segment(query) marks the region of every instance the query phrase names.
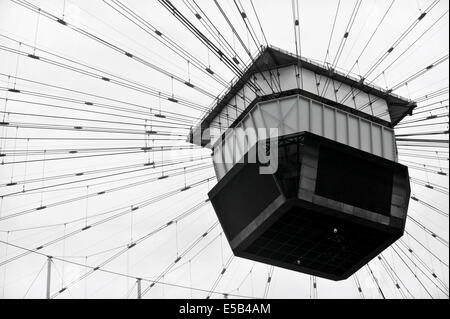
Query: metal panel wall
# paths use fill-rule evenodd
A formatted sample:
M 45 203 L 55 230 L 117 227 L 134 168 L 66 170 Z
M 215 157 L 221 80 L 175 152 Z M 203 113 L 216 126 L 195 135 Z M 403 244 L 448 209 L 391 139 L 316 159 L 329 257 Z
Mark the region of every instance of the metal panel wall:
M 322 75 L 318 75 L 311 71 L 303 68 L 301 69 L 302 81 L 297 82 L 295 66 L 291 65 L 271 72 L 267 71 L 255 74 L 250 81 L 256 83 L 261 90 L 259 95 L 267 95 L 276 92 L 280 90 L 284 91 L 299 88 L 303 89 L 314 94 L 322 96 L 328 99 L 377 117 L 390 122 L 390 117 L 385 99 L 384 100 L 351 87 L 346 84 L 333 80 Z M 230 105 L 224 108 L 219 115 L 212 121 L 211 126 L 217 131 L 216 138 L 226 131 L 227 127 L 241 114 L 256 97 L 255 93 L 247 84 L 230 100 Z
M 296 132 L 307 131 L 350 146 L 385 158 L 392 161 L 397 161 L 395 139 L 393 130 L 360 117 L 350 114 L 338 109 L 299 95 L 257 103 L 237 125 L 236 128 L 227 130 L 223 143 L 215 143 L 213 159 L 219 181 L 231 168 L 256 143 L 257 139 L 264 139 L 269 137 L 269 128 L 278 128 L 277 136 L 285 135 Z

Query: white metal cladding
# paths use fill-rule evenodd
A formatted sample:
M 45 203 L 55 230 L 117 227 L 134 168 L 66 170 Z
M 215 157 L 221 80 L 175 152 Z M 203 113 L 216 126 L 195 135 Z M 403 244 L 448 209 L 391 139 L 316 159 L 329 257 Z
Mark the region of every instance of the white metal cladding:
M 302 81 L 297 81 L 296 72 L 296 66 L 291 65 L 274 70 L 257 73 L 251 79 L 252 83 L 256 83 L 261 90 L 260 94 L 265 95 L 273 93 L 271 86 L 275 92 L 289 90 L 299 88 L 312 93 L 349 107 L 377 117 L 390 122 L 391 121 L 386 100 L 353 88 L 348 85 L 319 74 L 301 67 L 301 73 Z M 220 114 L 211 123 L 210 127 L 219 128 L 222 135 L 229 126 L 248 106 L 256 97 L 255 93 L 250 88 L 247 82 L 242 88 L 231 100 L 228 106 L 224 107 Z M 216 134 L 216 138 L 221 134 Z
M 217 176 L 219 180 L 229 171 L 256 142 L 258 138 L 263 139 L 269 137 L 269 128 L 278 128 L 278 136 L 304 131 L 310 132 L 393 161 L 397 161 L 395 137 L 393 130 L 378 124 L 300 95 L 296 95 L 258 103 L 242 118 L 235 128 L 231 128 L 226 131 L 223 143 L 215 143 L 214 147 L 213 160 Z M 265 135 L 258 136 L 257 128 L 264 130 Z

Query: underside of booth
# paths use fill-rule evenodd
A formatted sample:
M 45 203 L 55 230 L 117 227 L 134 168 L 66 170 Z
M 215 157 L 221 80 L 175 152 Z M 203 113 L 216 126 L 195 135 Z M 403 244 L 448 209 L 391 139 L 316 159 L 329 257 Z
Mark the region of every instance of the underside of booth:
M 308 132 L 303 132 L 278 137 L 278 152 L 277 161 L 278 168 L 274 174 L 260 174 L 260 161 L 252 162 L 245 157 L 229 171 L 208 194 L 221 224 L 234 253 L 238 256 L 334 280 L 345 279 L 386 248 L 403 234 L 410 192 L 407 167 L 341 144 Z M 269 141 L 259 141 L 249 153 L 254 152 L 258 145 Z

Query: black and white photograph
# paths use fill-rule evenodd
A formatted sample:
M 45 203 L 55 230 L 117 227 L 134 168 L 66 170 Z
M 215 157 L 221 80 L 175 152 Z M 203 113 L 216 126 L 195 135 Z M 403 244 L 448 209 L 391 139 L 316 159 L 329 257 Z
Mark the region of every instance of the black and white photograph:
M 0 0 L 0 300 L 33 299 L 63 301 L 136 299 L 133 304 L 151 302 L 152 307 L 163 307 L 178 318 L 269 318 L 284 310 L 314 303 L 313 298 L 344 305 L 351 300 L 384 299 L 449 299 L 449 1 L 443 0 Z

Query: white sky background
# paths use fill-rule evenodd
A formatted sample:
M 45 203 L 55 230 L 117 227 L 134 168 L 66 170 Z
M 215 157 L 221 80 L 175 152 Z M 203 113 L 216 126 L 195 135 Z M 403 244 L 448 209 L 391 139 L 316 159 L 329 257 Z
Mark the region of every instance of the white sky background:
M 207 191 L 215 184 L 213 180 L 181 193 L 128 214 L 43 249 L 43 253 L 95 266 L 119 250 L 84 258 L 112 248 L 121 247 L 157 228 L 207 198 Z M 33 248 L 85 225 L 84 219 L 73 224 L 68 221 L 131 205 L 184 186 L 184 177 L 178 176 L 59 206 L 0 221 L 0 238 L 24 247 Z M 65 1 L 65 20 L 183 78 L 188 78 L 187 63 L 101 1 Z M 37 47 L 169 93 L 172 89 L 170 78 L 42 16 L 38 22 Z M 189 245 L 218 219 L 209 204 L 192 215 L 156 234 L 103 268 L 137 277 L 156 278 L 178 255 Z M 0 50 L 0 73 L 20 77 L 146 106 L 159 111 L 158 98 L 28 58 Z M 1 195 L 22 190 L 22 185 L 5 187 L 6 182 L 50 176 L 129 165 L 161 160 L 161 153 L 134 154 L 71 160 L 47 161 L 43 170 L 42 162 L 0 166 Z M 185 257 L 163 281 L 209 290 L 231 253 L 219 225 Z M 376 81 L 380 87 L 390 87 L 448 54 L 448 13 L 435 25 Z M 38 207 L 50 203 L 160 176 L 161 168 L 69 185 L 70 189 L 3 198 L 1 205 L 1 217 Z M 320 61 L 324 59 L 338 1 L 315 1 L 299 0 L 302 56 Z M 397 0 L 353 71 L 363 75 L 377 59 L 432 1 Z M 32 254 L 0 268 L 1 297 L 9 298 L 45 298 L 46 268 L 39 273 L 45 262 L 45 257 Z M 208 50 L 157 1 L 124 1 L 127 5 L 168 36 L 208 65 Z M 291 1 L 269 1 L 253 0 L 269 43 L 295 53 Z M 215 291 L 262 297 L 267 279 L 268 266 L 235 257 Z M 342 69 L 350 69 L 391 1 L 364 0 L 359 11 L 338 65 Z M 0 45 L 18 50 L 18 43 L 3 36 L 34 45 L 38 15 L 10 1 L 0 0 Z M 132 279 L 96 272 L 58 297 L 71 298 L 123 298 L 134 284 Z M 81 108 L 85 105 L 11 93 L 0 90 L 1 110 L 49 115 L 93 118 L 108 121 L 122 121 L 118 116 L 97 115 L 12 101 L 16 99 Z M 276 268 L 269 293 L 271 298 L 310 298 L 310 276 Z M 448 88 L 448 59 L 440 65 L 395 92 L 411 99 L 418 98 L 442 88 Z M 143 118 L 122 120 L 139 126 L 33 117 L 10 114 L 6 119 L 12 123 L 40 123 L 76 126 L 98 126 L 142 130 L 146 116 L 95 108 L 100 111 Z M 145 135 L 11 128 L 0 130 L 2 137 L 67 137 L 143 138 Z M 446 187 L 446 195 L 412 183 L 412 191 L 417 197 L 434 205 L 448 214 L 448 177 L 410 169 L 410 176 Z M 53 141 L 29 140 L 28 150 L 112 147 L 143 147 L 144 141 Z M 374 72 L 372 78 L 376 76 L 448 10 L 448 1 L 441 1 Z M 411 200 L 409 214 L 448 241 L 448 219 Z M 360 298 L 353 278 L 343 282 L 333 282 L 318 278 L 318 295 L 322 298 Z M 203 164 L 207 168 L 186 175 L 188 184 L 214 176 L 208 150 L 177 152 L 165 152 L 163 160 L 204 156 L 205 160 L 183 165 Z M 383 254 L 414 296 L 427 297 L 425 290 L 389 248 Z M 55 260 L 52 278 L 52 293 L 82 274 L 85 269 Z M 356 1 L 342 1 L 330 49 L 330 57 L 334 56 Z M 408 221 L 407 230 L 448 264 L 448 249 L 414 224 Z M 206 292 L 156 285 L 145 297 L 205 298 Z M 212 1 L 196 0 L 229 43 L 234 43 L 230 30 Z M 413 240 L 406 235 L 404 239 L 448 286 L 448 270 Z M 388 298 L 402 297 L 377 259 L 369 263 Z M 211 105 L 212 99 L 181 84 L 174 83 L 174 95 L 207 107 Z M 18 80 L 15 88 L 87 100 L 86 96 Z M 225 88 L 190 66 L 191 82 L 217 95 Z M 437 160 L 435 152 L 428 158 L 400 156 L 405 161 L 437 166 L 448 172 L 448 147 Z M 220 2 L 243 39 L 247 42 L 247 34 L 232 0 Z M 365 267 L 357 274 L 367 298 L 379 298 L 378 292 Z M 177 112 L 197 119 L 201 112 L 162 100 L 162 111 Z M 63 14 L 63 0 L 32 1 L 32 3 L 58 16 Z M 210 67 L 229 82 L 234 75 L 210 53 Z M 26 150 L 26 140 L 2 139 L 2 150 Z M 435 121 L 446 123 L 440 126 L 413 128 L 412 132 L 448 130 L 448 116 Z M 21 250 L 0 245 L 0 261 L 18 254 Z M 198 21 L 181 1 L 173 0 L 174 5 L 200 28 Z M 249 1 L 241 0 L 257 34 L 261 35 Z M 444 294 L 417 272 L 434 297 L 444 298 Z M 442 100 L 448 106 L 448 93 L 418 104 L 423 105 Z M 0 88 L 12 87 L 12 81 L 0 74 Z M 235 39 L 237 53 L 246 61 L 250 60 Z M 11 230 L 53 224 L 57 226 L 24 231 Z M 55 182 L 73 181 L 82 177 L 72 177 Z M 34 50 L 23 45 L 20 50 L 30 53 Z M 27 185 L 27 189 L 41 186 L 41 182 Z M 90 224 L 106 216 L 88 218 Z M 420 154 L 413 148 L 401 153 Z M 49 56 L 38 49 L 36 55 Z M 177 132 L 187 134 L 187 126 Z M 159 146 L 173 143 L 159 141 Z M 102 99 L 88 98 L 98 103 Z M 25 159 L 16 155 L 15 161 Z M 104 102 L 118 106 L 125 104 Z M 187 145 L 182 140 L 176 145 Z M 448 139 L 448 134 L 438 137 Z

